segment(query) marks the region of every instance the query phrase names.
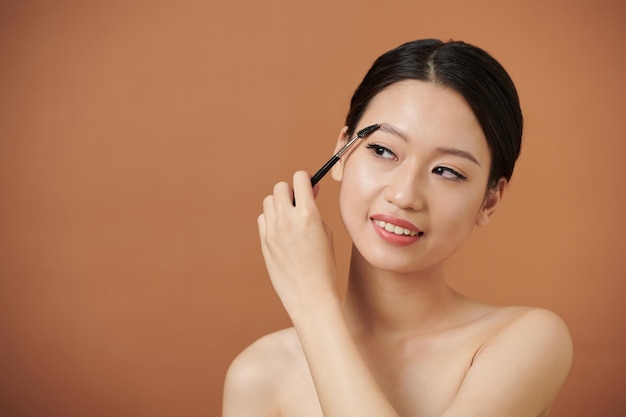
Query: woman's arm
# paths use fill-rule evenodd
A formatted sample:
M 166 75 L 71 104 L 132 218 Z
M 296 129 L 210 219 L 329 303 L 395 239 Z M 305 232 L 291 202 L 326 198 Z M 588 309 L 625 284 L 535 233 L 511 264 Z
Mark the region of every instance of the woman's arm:
M 304 307 L 292 315 L 292 319 L 302 345 L 303 350 L 312 375 L 320 403 L 325 417 L 353 416 L 366 417 L 398 417 L 397 413 L 380 388 L 362 357 L 349 331 L 339 303 L 331 299 L 308 308 Z
M 263 213 L 258 219 L 263 254 L 272 283 L 293 323 L 301 342 L 325 417 L 371 416 L 382 417 L 398 415 L 380 389 L 357 349 L 344 318 L 336 285 L 335 261 L 330 233 L 322 221 L 315 203 L 309 176 L 304 172 L 297 172 L 294 176 L 294 196 L 287 182 L 275 185 L 273 194 L 264 200 Z M 291 204 L 295 195 L 296 207 Z

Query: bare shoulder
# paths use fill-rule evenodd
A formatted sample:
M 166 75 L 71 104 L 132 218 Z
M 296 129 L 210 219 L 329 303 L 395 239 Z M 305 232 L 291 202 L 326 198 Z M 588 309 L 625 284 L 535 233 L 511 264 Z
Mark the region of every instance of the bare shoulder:
M 529 307 L 505 307 L 496 310 L 493 319 L 499 324 L 485 344 L 485 346 L 514 343 L 520 349 L 532 351 L 539 350 L 545 353 L 552 351 L 558 352 L 564 362 L 571 360 L 572 352 L 572 343 L 569 331 L 563 320 L 556 314 L 546 309 Z
M 482 406 L 483 415 L 536 416 L 547 416 L 552 404 L 569 372 L 573 355 L 572 341 L 567 326 L 559 316 L 550 311 L 539 308 L 517 307 L 495 308 L 481 320 L 488 330 L 482 345 L 476 353 L 454 407 L 455 411 L 445 415 L 461 415 L 469 409 L 480 407 L 474 403 L 474 398 L 489 398 L 488 407 Z
M 278 331 L 264 336 L 254 342 L 240 353 L 232 362 L 228 372 L 227 377 L 237 381 L 246 383 L 253 382 L 259 379 L 266 379 L 271 380 L 285 370 L 287 363 L 298 353 L 299 343 L 294 329 L 292 328 Z
M 564 321 L 556 314 L 546 309 L 529 307 L 507 307 L 497 309 L 491 318 L 494 322 L 492 330 L 476 357 L 487 354 L 495 356 L 501 353 L 510 357 L 516 357 L 521 362 L 526 361 L 527 366 L 533 365 L 554 378 L 555 384 L 560 385 L 568 374 L 573 356 L 573 348 L 570 333 Z
M 224 386 L 223 417 L 246 415 L 251 416 L 271 416 L 278 415 L 278 407 L 273 400 L 278 386 L 277 381 L 280 381 L 298 355 L 301 351 L 297 337 L 294 329 L 285 329 L 262 337 L 243 350 L 233 361 L 228 370 Z

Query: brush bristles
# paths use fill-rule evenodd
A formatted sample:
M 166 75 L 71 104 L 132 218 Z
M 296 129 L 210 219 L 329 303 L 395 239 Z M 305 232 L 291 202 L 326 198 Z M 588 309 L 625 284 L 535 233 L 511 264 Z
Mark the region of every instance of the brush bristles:
M 368 136 L 380 128 L 380 124 L 374 124 L 364 128 L 357 132 L 357 137 L 362 139 Z

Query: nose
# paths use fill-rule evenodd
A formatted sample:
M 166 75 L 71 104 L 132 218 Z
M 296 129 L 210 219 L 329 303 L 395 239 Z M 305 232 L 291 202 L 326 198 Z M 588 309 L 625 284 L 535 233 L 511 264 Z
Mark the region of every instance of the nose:
M 419 211 L 423 210 L 426 206 L 425 191 L 426 185 L 418 170 L 408 168 L 399 170 L 391 176 L 390 180 L 386 186 L 383 195 L 386 201 L 398 207 L 406 210 Z

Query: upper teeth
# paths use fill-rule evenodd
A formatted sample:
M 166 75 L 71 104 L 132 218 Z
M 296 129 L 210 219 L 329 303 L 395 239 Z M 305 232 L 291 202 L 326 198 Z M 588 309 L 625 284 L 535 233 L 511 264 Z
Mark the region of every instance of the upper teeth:
M 390 223 L 379 220 L 374 220 L 374 223 L 378 226 L 385 229 L 387 231 L 399 235 L 415 236 L 419 233 L 417 231 L 413 231 Z

